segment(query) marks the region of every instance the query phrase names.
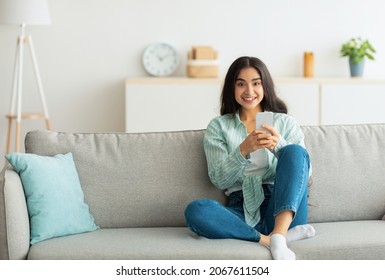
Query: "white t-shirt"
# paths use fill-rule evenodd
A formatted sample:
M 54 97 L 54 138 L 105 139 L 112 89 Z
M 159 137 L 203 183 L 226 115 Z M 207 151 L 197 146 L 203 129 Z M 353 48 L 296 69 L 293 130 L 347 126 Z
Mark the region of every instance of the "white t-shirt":
M 250 154 L 250 159 L 249 159 L 251 162 L 247 167 L 244 172 L 244 175 L 248 176 L 250 175 L 254 175 L 261 176 L 265 173 L 267 169 L 269 164 L 268 159 L 268 150 L 264 148 L 265 149 L 260 149 L 251 153 Z

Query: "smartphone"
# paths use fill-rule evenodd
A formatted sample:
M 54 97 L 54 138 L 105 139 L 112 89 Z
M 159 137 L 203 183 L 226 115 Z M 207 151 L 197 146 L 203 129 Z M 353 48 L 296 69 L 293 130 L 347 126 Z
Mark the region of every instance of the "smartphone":
M 270 133 L 269 131 L 263 128 L 262 129 L 262 125 L 266 125 L 273 126 L 273 113 L 271 112 L 260 112 L 262 113 L 257 113 L 256 118 L 256 129 L 259 130 L 263 130 L 268 133 Z

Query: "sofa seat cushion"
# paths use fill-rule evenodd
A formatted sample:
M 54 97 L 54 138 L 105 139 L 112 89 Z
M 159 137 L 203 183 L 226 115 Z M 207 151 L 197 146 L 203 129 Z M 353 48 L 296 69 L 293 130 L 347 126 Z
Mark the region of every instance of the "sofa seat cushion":
M 137 260 L 154 259 L 272 259 L 269 250 L 261 245 L 251 242 L 232 239 L 218 240 L 210 240 L 196 235 L 187 228 L 181 227 L 169 227 L 165 228 L 137 228 L 115 229 L 102 229 L 92 232 L 52 239 L 38 243 L 32 246 L 28 255 L 28 259 L 93 259 L 101 260 L 117 259 L 133 259 Z M 385 222 L 378 220 L 369 221 L 318 223 L 312 224 L 316 230 L 316 237 L 290 243 L 289 247 L 296 253 L 297 259 L 325 259 L 329 260 L 338 259 L 344 260 L 353 259 L 385 259 Z
M 113 229 L 102 229 L 92 232 L 69 236 L 52 239 L 35 244 L 31 248 L 28 257 L 30 259 L 93 259 L 102 260 L 117 259 L 126 260 L 133 259 L 137 260 L 148 259 L 263 259 L 272 259 L 268 249 L 256 243 L 245 241 L 229 239 L 225 240 L 210 240 L 196 235 L 187 228 L 183 227 L 164 227 L 162 228 L 135 228 Z
M 346 260 L 353 259 L 366 260 L 364 259 L 374 260 L 385 259 L 385 222 L 381 220 L 368 220 L 364 221 L 333 222 L 321 223 L 316 223 L 312 224 L 317 232 L 314 238 L 293 242 L 288 246 L 296 253 L 297 259 L 311 259 L 318 260 L 322 259 L 333 260 Z

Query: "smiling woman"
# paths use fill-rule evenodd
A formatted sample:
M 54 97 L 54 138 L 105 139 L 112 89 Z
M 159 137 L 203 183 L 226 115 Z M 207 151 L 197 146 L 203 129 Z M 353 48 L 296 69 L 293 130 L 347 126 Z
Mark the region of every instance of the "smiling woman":
M 186 221 L 191 230 L 200 235 L 213 239 L 232 238 L 257 242 L 269 248 L 273 259 L 296 259 L 295 253 L 287 247 L 287 242 L 313 237 L 315 233 L 314 228 L 307 224 L 308 209 L 307 196 L 308 178 L 311 173 L 310 162 L 304 143 L 304 135 L 299 125 L 287 112 L 286 104 L 276 96 L 272 79 L 265 64 L 256 57 L 240 57 L 232 63 L 226 75 L 221 97 L 221 116 L 214 118 L 208 125 L 204 139 L 204 148 L 208 165 L 208 173 L 212 182 L 216 187 L 225 191 L 229 198 L 226 206 L 209 199 L 202 199 L 191 202 L 185 210 Z M 261 125 L 263 129 L 255 127 L 261 112 L 270 112 L 273 116 L 273 123 Z
M 263 92 L 263 97 L 261 101 L 261 105 L 265 110 L 283 113 L 287 113 L 287 108 L 285 103 L 277 97 L 273 80 L 265 64 L 257 58 L 251 57 L 241 57 L 232 63 L 225 78 L 225 82 L 223 87 L 221 99 L 222 100 L 221 107 L 221 116 L 230 113 L 234 113 L 240 109 L 241 105 L 236 101 L 234 91 L 238 79 L 242 79 L 239 74 L 248 68 L 250 72 L 254 70 L 257 71 L 248 75 L 255 75 L 252 79 L 260 79 L 260 83 L 263 87 L 258 90 Z M 254 87 L 260 87 L 256 80 Z M 245 82 L 240 84 L 244 87 Z
M 236 80 L 235 87 L 235 98 L 236 102 L 242 106 L 246 110 L 251 110 L 254 116 L 253 119 L 255 119 L 256 112 L 262 112 L 261 102 L 263 98 L 263 90 L 261 78 L 259 74 L 255 68 L 251 67 L 246 68 L 241 70 Z

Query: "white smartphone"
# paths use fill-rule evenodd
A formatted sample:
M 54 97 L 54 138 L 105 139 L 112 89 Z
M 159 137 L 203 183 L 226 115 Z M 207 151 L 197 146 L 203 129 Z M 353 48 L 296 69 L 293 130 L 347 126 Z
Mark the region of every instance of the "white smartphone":
M 262 113 L 257 113 L 256 118 L 256 129 L 259 130 L 263 130 L 268 133 L 270 133 L 269 131 L 263 128 L 262 129 L 262 125 L 266 125 L 273 126 L 273 113 L 271 112 L 260 112 Z

